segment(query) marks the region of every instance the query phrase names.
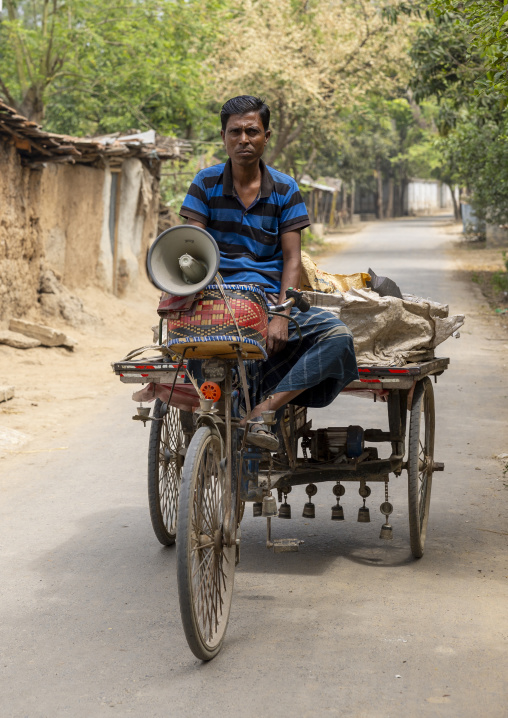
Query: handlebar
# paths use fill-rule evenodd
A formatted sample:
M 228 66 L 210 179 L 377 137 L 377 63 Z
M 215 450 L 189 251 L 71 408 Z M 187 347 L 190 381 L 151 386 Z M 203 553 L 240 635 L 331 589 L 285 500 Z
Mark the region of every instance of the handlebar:
M 279 313 L 290 307 L 295 306 L 303 313 L 309 311 L 311 304 L 305 297 L 301 291 L 293 289 L 291 287 L 286 290 L 286 301 L 281 304 L 275 305 L 268 305 L 269 311 Z

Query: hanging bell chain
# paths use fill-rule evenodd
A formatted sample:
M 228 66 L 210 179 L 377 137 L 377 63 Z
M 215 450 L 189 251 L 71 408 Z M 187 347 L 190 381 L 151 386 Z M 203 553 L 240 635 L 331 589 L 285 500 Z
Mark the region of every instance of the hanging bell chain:
M 361 480 L 360 483 L 360 487 L 358 492 L 360 495 L 364 500 L 370 496 L 371 492 L 371 491 L 370 487 L 366 485 L 365 480 Z
M 389 523 L 389 515 L 393 512 L 393 508 L 392 504 L 388 501 L 388 481 L 385 481 L 385 501 L 381 504 L 380 509 L 381 513 L 385 514 L 385 524 L 381 526 L 380 539 L 385 540 L 393 540 L 393 531 L 392 527 Z
M 336 498 L 336 505 L 331 507 L 332 514 L 331 517 L 332 520 L 337 520 L 341 521 L 344 520 L 344 512 L 343 508 L 340 503 L 340 497 L 344 495 L 345 489 L 338 480 L 332 490 Z
M 292 487 L 289 485 L 284 486 L 282 491 L 284 502 L 280 505 L 278 514 L 279 518 L 290 519 L 291 517 L 291 506 L 287 502 L 287 497 L 290 492 Z
M 334 486 L 332 490 L 334 494 L 337 498 L 337 500 L 345 494 L 345 488 L 343 485 L 342 486 L 338 480 L 335 486 Z
M 385 515 L 386 519 L 386 524 L 388 524 L 388 518 L 391 513 L 393 513 L 393 505 L 389 502 L 388 487 L 388 481 L 385 481 L 385 500 L 380 506 L 380 512 Z
M 315 496 L 316 495 L 318 490 L 315 484 L 311 483 L 306 486 L 305 490 L 308 496 L 310 502 L 311 497 Z
M 267 487 L 267 494 L 263 497 L 262 508 L 262 516 L 270 519 L 278 514 L 277 508 L 277 504 L 275 498 L 272 494 L 271 487 L 271 481 L 272 459 L 271 454 L 268 468 Z

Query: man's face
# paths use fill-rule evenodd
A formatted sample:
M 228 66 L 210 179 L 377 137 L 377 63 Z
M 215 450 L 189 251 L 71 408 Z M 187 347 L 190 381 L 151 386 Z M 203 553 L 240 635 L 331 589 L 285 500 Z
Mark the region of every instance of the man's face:
M 242 166 L 248 166 L 259 162 L 271 133 L 270 130 L 265 131 L 260 117 L 258 112 L 253 111 L 240 115 L 233 115 L 229 117 L 225 132 L 221 130 L 221 134 L 227 154 L 235 164 Z

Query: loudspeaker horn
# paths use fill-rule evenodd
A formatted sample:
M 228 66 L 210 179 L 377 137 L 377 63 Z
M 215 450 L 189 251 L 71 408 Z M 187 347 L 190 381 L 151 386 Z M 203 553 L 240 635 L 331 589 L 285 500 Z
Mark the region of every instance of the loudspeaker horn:
M 212 236 L 204 229 L 191 225 L 180 225 L 166 230 L 158 236 L 150 248 L 147 258 L 147 271 L 154 284 L 160 289 L 172 295 L 181 296 L 187 296 L 200 291 L 212 282 L 219 268 L 220 254 L 217 244 Z

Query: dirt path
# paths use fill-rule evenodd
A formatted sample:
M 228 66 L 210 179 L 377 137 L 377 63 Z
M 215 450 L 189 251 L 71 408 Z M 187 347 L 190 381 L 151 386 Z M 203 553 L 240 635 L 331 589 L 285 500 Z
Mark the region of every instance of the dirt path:
M 42 318 L 34 313 L 33 318 L 62 330 L 78 341 L 77 347 L 73 352 L 62 348 L 38 348 L 22 350 L 0 345 L 0 384 L 15 385 L 15 398 L 0 404 L 0 458 L 20 453 L 62 450 L 70 433 L 105 407 L 112 396 L 125 389 L 112 372 L 110 363 L 123 357 L 130 350 L 153 342 L 150 327 L 158 323 L 156 310 L 159 292 L 146 281 L 142 284 L 136 296 L 122 300 L 94 289 L 89 289 L 80 294 L 88 312 L 100 318 L 100 322 L 77 329 L 65 324 Z M 23 445 L 12 445 L 18 436 L 10 431 L 20 432 L 24 437 Z

